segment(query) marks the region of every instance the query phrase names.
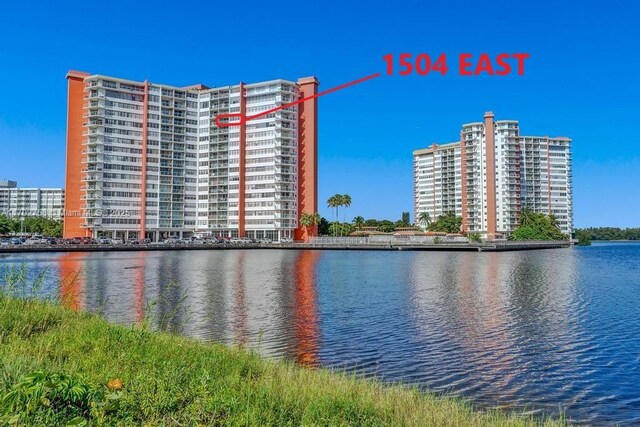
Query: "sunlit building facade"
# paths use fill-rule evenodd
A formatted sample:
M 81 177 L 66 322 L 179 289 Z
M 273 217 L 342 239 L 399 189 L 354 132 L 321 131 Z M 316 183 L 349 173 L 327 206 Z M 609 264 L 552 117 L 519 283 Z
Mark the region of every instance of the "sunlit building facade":
M 315 98 L 234 126 L 216 126 L 215 117 L 221 114 L 254 115 L 317 93 L 318 81 L 311 76 L 294 82 L 280 79 L 252 84 L 241 84 L 211 88 L 201 85 L 180 87 L 121 79 L 72 71 L 68 73 L 69 97 L 67 150 L 67 212 L 77 212 L 66 217 L 64 236 L 69 237 L 90 235 L 129 238 L 149 238 L 155 241 L 171 236 L 186 237 L 197 235 L 282 239 L 303 239 L 308 231 L 298 226 L 299 215 L 317 211 L 317 102 Z
M 517 226 L 519 213 L 525 205 L 536 212 L 553 215 L 562 232 L 569 234 L 573 231 L 571 140 L 565 137 L 550 138 L 546 137 L 520 136 L 519 122 L 511 120 L 495 121 L 493 113 L 485 113 L 484 121 L 463 124 L 459 141 L 442 145 L 435 144 L 428 148 L 414 151 L 414 214 L 417 219 L 423 211 L 435 219 L 446 212 L 453 212 L 463 218 L 462 231 L 479 233 L 490 238 L 509 235 Z
M 17 182 L 13 181 L 0 181 L 0 213 L 15 218 L 38 217 L 44 217 L 57 220 L 62 219 L 64 206 L 64 189 L 60 188 L 21 188 L 17 187 Z

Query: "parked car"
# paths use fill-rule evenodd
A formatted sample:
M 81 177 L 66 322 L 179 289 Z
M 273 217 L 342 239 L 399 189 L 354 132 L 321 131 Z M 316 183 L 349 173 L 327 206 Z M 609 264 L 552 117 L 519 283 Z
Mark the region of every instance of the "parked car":
M 13 238 L 9 240 L 9 241 L 11 245 L 21 245 L 23 243 L 21 239 L 19 238 Z
M 115 238 L 111 239 L 111 244 L 117 245 L 120 244 L 124 244 L 124 240 L 121 238 Z
M 262 238 L 264 239 L 260 239 L 259 238 L 258 243 L 271 244 L 272 242 L 272 240 L 268 238 Z
M 111 244 L 111 239 L 104 237 L 98 237 L 96 240 L 98 244 Z
M 131 238 L 126 241 L 126 244 L 133 245 L 138 245 L 140 243 L 139 239 Z
M 10 244 L 10 243 L 9 239 L 8 239 L 2 238 L 4 239 L 0 239 L 0 245 L 5 246 Z
M 289 238 L 281 238 L 280 241 L 282 243 L 293 243 L 293 240 Z
M 189 244 L 193 242 L 192 238 L 189 238 L 185 237 L 181 239 L 182 243 L 187 244 Z
M 182 242 L 179 238 L 173 237 L 169 238 L 168 238 L 163 241 L 164 244 L 173 244 L 173 245 L 177 244 L 181 244 Z

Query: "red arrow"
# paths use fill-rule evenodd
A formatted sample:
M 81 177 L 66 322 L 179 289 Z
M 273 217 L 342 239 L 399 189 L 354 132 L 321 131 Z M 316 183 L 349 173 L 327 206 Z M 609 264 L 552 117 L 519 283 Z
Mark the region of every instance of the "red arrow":
M 214 120 L 217 127 L 222 127 L 237 126 L 245 123 L 248 121 L 256 119 L 277 111 L 284 109 L 327 94 L 335 92 L 360 83 L 379 77 L 382 73 L 378 72 L 356 80 L 340 85 L 307 97 L 302 98 L 292 102 L 264 111 L 254 115 L 245 116 L 240 113 L 225 113 L 217 115 Z M 230 119 L 233 118 L 238 118 L 238 121 L 221 123 L 220 120 L 225 119 Z

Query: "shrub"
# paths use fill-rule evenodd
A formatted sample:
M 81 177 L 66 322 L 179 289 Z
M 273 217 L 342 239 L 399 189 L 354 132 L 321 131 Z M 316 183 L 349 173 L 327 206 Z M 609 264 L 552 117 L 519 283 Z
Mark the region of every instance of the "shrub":
M 470 242 L 477 243 L 481 243 L 482 241 L 481 234 L 476 232 L 472 232 L 467 234 L 467 236 Z
M 28 424 L 45 421 L 52 422 L 63 419 L 68 420 L 70 425 L 81 425 L 92 419 L 101 422 L 106 414 L 117 410 L 119 406 L 120 392 L 115 390 L 121 388 L 121 382 L 114 380 L 110 381 L 111 391 L 96 390 L 81 379 L 69 376 L 63 373 L 49 373 L 38 371 L 25 376 L 23 380 L 15 384 L 11 390 L 3 396 L 0 402 L 0 423 L 13 424 Z M 113 384 L 120 386 L 115 388 Z

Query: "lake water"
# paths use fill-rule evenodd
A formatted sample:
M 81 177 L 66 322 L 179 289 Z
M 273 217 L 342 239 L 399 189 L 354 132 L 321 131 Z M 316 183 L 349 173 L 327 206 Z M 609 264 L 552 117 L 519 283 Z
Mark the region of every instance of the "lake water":
M 640 244 L 618 243 L 566 249 L 497 253 L 255 250 L 239 250 L 22 254 L 0 255 L 3 267 L 26 265 L 31 275 L 45 270 L 43 293 L 59 290 L 66 301 L 79 308 L 97 312 L 118 323 L 138 323 L 145 317 L 189 336 L 248 346 L 267 356 L 288 358 L 303 364 L 340 368 L 378 377 L 386 381 L 420 385 L 421 389 L 469 397 L 477 407 L 499 407 L 542 414 L 557 414 L 561 407 L 571 419 L 587 424 L 640 423 Z

